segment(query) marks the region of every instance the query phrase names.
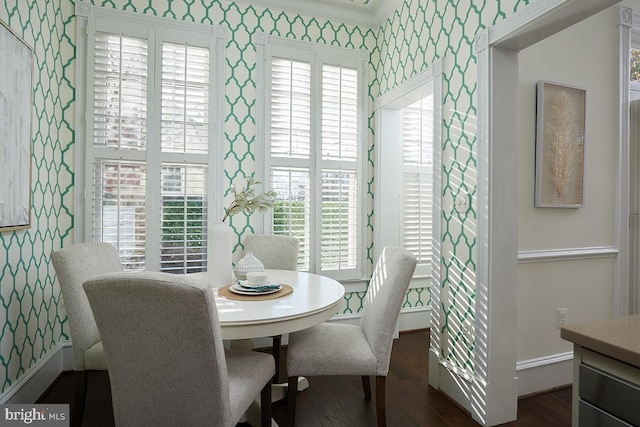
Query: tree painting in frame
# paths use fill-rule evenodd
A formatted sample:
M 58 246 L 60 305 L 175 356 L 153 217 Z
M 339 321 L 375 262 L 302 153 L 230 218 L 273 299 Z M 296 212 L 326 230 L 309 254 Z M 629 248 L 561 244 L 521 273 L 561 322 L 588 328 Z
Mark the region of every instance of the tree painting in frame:
M 31 142 L 32 78 L 32 49 L 0 19 L 0 184 L 0 231 L 28 228 L 30 224 L 31 210 Z
M 586 100 L 586 89 L 543 81 L 539 81 L 537 85 L 536 167 L 535 188 L 535 207 L 577 208 L 584 206 L 584 155 Z

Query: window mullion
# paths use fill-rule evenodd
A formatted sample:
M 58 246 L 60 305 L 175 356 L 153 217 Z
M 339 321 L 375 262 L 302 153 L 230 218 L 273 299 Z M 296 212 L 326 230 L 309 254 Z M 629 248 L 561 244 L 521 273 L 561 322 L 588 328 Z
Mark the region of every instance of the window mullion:
M 311 80 L 312 84 L 311 89 L 311 98 L 312 114 L 311 118 L 312 154 L 310 167 L 311 187 L 311 216 L 310 220 L 311 228 L 311 263 L 310 267 L 312 272 L 320 272 L 322 267 L 322 241 L 321 237 L 322 225 L 322 218 L 321 214 L 322 204 L 321 198 L 322 190 L 322 140 L 321 136 L 322 132 L 322 109 L 319 107 L 322 102 L 322 54 L 317 52 L 313 57 L 311 71 L 312 69 Z
M 147 270 L 160 271 L 161 235 L 160 237 L 161 211 L 161 167 L 162 163 L 160 137 L 161 115 L 161 97 L 152 95 L 161 93 L 161 83 L 162 73 L 154 70 L 162 70 L 162 38 L 157 30 L 149 27 L 149 50 L 148 97 L 147 101 L 149 118 L 148 123 L 147 165 L 147 220 L 145 233 L 146 237 L 146 250 Z

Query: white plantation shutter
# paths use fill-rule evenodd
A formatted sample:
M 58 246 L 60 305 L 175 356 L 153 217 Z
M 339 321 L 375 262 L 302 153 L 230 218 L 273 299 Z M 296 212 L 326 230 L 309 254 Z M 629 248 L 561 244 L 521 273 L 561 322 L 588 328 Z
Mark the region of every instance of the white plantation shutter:
M 432 228 L 433 160 L 433 96 L 430 95 L 403 109 L 403 192 L 402 205 L 403 216 L 402 230 L 403 246 L 417 257 L 420 265 L 431 264 L 431 248 L 433 235 Z
M 298 262 L 298 269 L 302 271 L 309 271 L 310 265 L 310 255 L 311 251 L 310 242 L 311 191 L 310 186 L 310 176 L 308 168 L 274 167 L 271 172 L 272 180 L 272 188 L 277 195 L 273 211 L 273 233 L 295 236 L 300 242 Z
M 145 246 L 145 230 L 147 206 L 146 201 L 146 177 L 145 166 L 143 162 L 131 162 L 115 160 L 96 159 L 94 170 L 93 225 L 93 236 L 95 241 L 101 241 L 113 243 L 119 250 L 122 262 L 126 269 L 144 269 L 146 264 Z
M 140 32 L 139 23 L 131 24 L 137 34 L 153 34 L 153 43 L 142 37 L 131 37 L 108 28 L 126 28 L 126 24 L 104 19 L 88 40 L 93 45 L 87 60 L 89 93 L 88 135 L 92 137 L 92 149 L 87 151 L 88 168 L 93 171 L 93 183 L 90 189 L 92 221 L 88 226 L 95 241 L 108 241 L 117 246 L 125 269 L 148 269 L 179 273 L 206 271 L 207 237 L 207 221 L 210 197 L 211 129 L 211 43 L 210 33 L 196 34 L 165 29 L 162 25 L 148 25 Z
M 271 137 L 270 142 L 272 157 L 291 158 L 310 159 L 311 153 L 311 63 L 282 58 L 273 58 L 271 72 Z
M 311 65 L 307 62 L 274 57 L 271 66 L 271 115 L 270 122 L 271 136 L 270 140 L 271 172 L 271 186 L 278 196 L 273 211 L 272 229 L 274 234 L 291 235 L 297 237 L 300 242 L 298 269 L 309 271 L 310 264 L 311 229 L 309 223 L 311 208 Z
M 322 174 L 321 215 L 321 265 L 323 271 L 354 269 L 356 265 L 356 244 L 358 232 L 356 219 L 357 209 L 357 175 L 356 171 L 334 170 L 325 169 Z
M 323 64 L 322 72 L 322 159 L 356 160 L 358 144 L 357 138 L 358 134 L 358 82 L 356 69 Z
M 361 170 L 359 166 L 363 148 L 360 137 L 363 126 L 363 79 L 359 53 L 339 49 L 335 55 L 326 51 L 314 52 L 316 45 L 308 44 L 306 49 L 292 48 L 289 41 L 281 45 L 273 44 L 269 63 L 269 91 L 266 97 L 268 105 L 268 136 L 267 165 L 271 187 L 278 194 L 270 226 L 274 234 L 293 235 L 300 240 L 300 254 L 298 266 L 299 270 L 319 272 L 341 279 L 358 278 L 362 248 L 360 244 L 362 207 Z
M 146 40 L 99 32 L 95 37 L 94 54 L 94 64 L 93 137 L 94 146 L 104 148 L 144 149 L 146 142 L 147 120 L 147 67 L 148 57 Z
M 321 263 L 322 271 L 355 269 L 357 261 L 357 247 L 358 229 L 357 214 L 358 186 L 357 171 L 358 135 L 358 84 L 357 69 L 330 65 L 322 65 L 322 129 L 321 152 L 322 159 L 321 230 Z
M 161 270 L 180 273 L 200 270 L 206 259 L 206 246 L 207 240 L 206 228 L 207 210 L 206 197 L 207 169 L 204 165 L 163 164 L 161 177 L 162 198 L 161 237 Z
M 171 43 L 163 43 L 162 50 L 162 117 L 161 134 L 163 152 L 208 153 L 209 93 L 209 49 Z

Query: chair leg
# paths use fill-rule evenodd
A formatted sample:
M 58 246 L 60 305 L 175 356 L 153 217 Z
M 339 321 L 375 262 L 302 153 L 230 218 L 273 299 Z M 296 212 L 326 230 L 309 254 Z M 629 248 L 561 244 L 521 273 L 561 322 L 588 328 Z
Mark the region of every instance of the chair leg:
M 74 385 L 73 404 L 71 418 L 71 425 L 74 427 L 78 427 L 82 425 L 83 416 L 86 398 L 87 384 L 87 371 L 74 371 Z
M 386 415 L 385 398 L 385 394 L 386 376 L 376 376 L 376 405 L 377 427 L 386 427 Z
M 296 400 L 297 396 L 298 376 L 292 376 L 288 378 L 287 411 L 288 426 L 293 427 L 295 424 Z
M 272 425 L 272 406 L 271 397 L 272 383 L 270 380 L 264 387 L 261 391 L 261 427 L 267 427 Z
M 368 376 L 362 376 L 362 382 L 364 394 L 366 399 L 371 399 L 371 392 L 370 377 Z
M 275 373 L 272 381 L 276 384 L 280 383 L 279 379 L 280 373 L 280 363 L 281 347 L 281 343 L 282 335 L 272 336 L 272 352 L 275 362 Z

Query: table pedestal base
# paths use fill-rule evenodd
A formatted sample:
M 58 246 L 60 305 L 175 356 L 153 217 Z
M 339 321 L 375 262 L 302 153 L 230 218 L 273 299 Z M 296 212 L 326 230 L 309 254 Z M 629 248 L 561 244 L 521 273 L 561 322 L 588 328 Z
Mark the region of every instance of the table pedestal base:
M 240 422 L 247 422 L 253 426 L 259 426 L 261 418 L 261 408 L 259 399 L 258 397 L 251 405 Z M 288 384 L 284 383 L 272 385 L 272 403 L 285 398 L 287 395 Z M 299 377 L 297 390 L 302 391 L 309 387 L 309 384 L 307 379 L 303 377 Z M 278 425 L 272 417 L 272 427 L 277 427 Z
M 276 402 L 285 398 L 287 395 L 288 383 L 281 383 L 279 384 L 272 384 L 272 402 Z M 298 377 L 298 384 L 297 389 L 299 392 L 304 390 L 308 388 L 309 384 L 308 380 L 304 377 Z

